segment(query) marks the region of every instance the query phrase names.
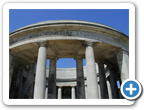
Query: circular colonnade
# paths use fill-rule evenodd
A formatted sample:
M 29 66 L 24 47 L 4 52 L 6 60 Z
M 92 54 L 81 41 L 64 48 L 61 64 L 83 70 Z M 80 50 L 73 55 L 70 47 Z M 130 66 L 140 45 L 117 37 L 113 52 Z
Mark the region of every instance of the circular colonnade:
M 62 88 L 71 87 L 71 98 L 82 99 L 95 99 L 122 98 L 118 91 L 117 85 L 117 81 L 122 82 L 129 77 L 129 41 L 128 36 L 117 30 L 108 26 L 96 23 L 84 21 L 68 20 L 61 20 L 57 21 L 50 21 L 42 22 L 26 26 L 19 29 L 10 33 L 9 40 L 9 70 L 10 68 L 9 77 L 9 86 L 10 92 L 9 97 L 14 99 L 17 98 L 24 99 L 22 98 L 44 99 L 46 98 L 51 99 L 62 98 L 63 91 Z M 76 61 L 76 68 L 72 69 L 66 69 L 61 72 L 62 70 L 56 68 L 56 61 L 61 58 L 74 58 Z M 48 68 L 46 62 L 48 58 L 50 61 L 50 65 Z M 87 60 L 86 61 L 86 65 L 87 66 L 83 67 L 83 59 Z

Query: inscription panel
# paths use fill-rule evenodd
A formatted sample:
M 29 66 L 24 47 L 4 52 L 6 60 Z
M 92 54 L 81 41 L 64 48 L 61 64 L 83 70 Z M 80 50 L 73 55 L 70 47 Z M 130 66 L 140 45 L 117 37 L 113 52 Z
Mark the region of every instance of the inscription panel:
M 9 43 L 9 45 L 11 45 L 20 41 L 23 41 L 24 40 L 33 38 L 46 36 L 49 37 L 57 35 L 64 36 L 77 36 L 88 37 L 92 36 L 90 37 L 96 37 L 97 36 L 98 38 L 98 34 L 90 32 L 86 32 L 74 31 L 54 31 L 52 32 L 47 32 L 39 33 L 27 36 L 25 36 L 21 38 L 14 40 Z

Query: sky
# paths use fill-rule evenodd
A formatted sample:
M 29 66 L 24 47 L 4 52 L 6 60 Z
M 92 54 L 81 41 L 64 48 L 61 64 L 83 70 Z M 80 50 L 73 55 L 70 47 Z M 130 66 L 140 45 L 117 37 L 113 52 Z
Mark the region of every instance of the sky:
M 9 33 L 13 32 L 15 30 L 24 26 L 39 22 L 51 20 L 78 20 L 94 22 L 103 24 L 114 28 L 122 32 L 128 36 L 129 36 L 129 10 L 127 9 L 10 9 L 9 12 Z M 57 60 L 57 68 L 71 68 L 76 67 L 76 62 L 74 59 L 70 58 L 59 58 L 61 59 Z M 83 60 L 83 64 L 84 66 L 86 65 L 85 60 Z M 49 66 L 49 60 L 47 60 L 47 66 Z

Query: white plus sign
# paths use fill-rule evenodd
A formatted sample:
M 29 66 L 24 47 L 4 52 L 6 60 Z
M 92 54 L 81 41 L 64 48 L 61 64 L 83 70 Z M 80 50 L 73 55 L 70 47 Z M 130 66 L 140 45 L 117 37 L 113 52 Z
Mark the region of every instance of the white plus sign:
M 133 86 L 134 85 L 130 84 L 130 88 L 126 88 L 127 91 L 130 91 L 130 95 L 134 94 L 133 93 L 134 90 L 135 92 L 137 88 L 133 88 Z

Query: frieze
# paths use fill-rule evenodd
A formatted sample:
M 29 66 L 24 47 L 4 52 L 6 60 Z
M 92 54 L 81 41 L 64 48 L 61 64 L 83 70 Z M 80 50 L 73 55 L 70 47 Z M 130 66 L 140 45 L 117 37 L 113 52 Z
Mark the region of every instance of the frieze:
M 99 36 L 95 33 L 89 32 L 73 31 L 54 31 L 52 32 L 47 32 L 39 33 L 27 36 L 14 40 L 10 42 L 10 45 L 18 42 L 24 40 L 32 38 L 40 37 L 45 36 L 49 36 L 47 37 L 56 35 L 69 36 L 80 36 L 87 37 L 91 36 L 94 37 Z

